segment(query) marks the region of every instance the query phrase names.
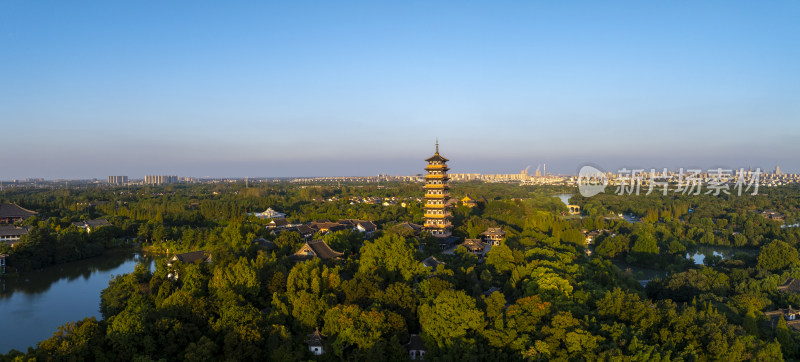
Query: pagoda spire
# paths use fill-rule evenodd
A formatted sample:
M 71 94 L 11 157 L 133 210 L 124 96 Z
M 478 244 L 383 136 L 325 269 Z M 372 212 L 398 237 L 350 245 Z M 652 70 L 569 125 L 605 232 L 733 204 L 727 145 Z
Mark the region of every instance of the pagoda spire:
M 435 149 L 435 154 L 438 154 L 439 152 L 439 150 L 438 137 L 436 138 Z

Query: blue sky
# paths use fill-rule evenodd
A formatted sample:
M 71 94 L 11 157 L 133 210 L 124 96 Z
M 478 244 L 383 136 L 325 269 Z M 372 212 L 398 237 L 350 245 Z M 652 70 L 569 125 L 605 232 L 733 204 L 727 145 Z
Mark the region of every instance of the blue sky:
M 528 165 L 547 163 L 551 172 L 574 173 L 586 161 L 611 170 L 621 167 L 761 167 L 800 172 L 800 2 L 678 1 L 529 2 L 515 1 L 375 1 L 207 2 L 13 1 L 0 1 L 0 131 L 4 135 L 0 152 L 0 180 L 29 177 L 78 178 L 169 173 L 184 176 L 292 176 L 402 174 L 420 173 L 437 136 L 454 172 L 516 172 Z

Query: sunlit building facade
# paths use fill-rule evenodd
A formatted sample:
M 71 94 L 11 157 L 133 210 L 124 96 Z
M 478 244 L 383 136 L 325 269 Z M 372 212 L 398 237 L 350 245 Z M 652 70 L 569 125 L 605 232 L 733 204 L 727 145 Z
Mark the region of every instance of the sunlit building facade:
M 447 203 L 449 199 L 449 194 L 448 177 L 447 172 L 449 169 L 446 164 L 449 160 L 441 156 L 438 149 L 438 141 L 437 141 L 435 155 L 425 160 L 429 163 L 425 169 L 427 173 L 425 177 L 426 183 L 424 187 L 425 191 L 424 204 L 424 229 L 434 236 L 444 238 L 451 236 L 452 225 L 450 221 L 450 215 L 447 209 Z

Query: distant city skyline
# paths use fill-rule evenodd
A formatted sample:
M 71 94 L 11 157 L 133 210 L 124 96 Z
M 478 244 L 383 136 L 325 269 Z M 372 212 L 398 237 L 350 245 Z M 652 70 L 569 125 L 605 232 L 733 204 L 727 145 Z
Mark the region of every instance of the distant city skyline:
M 756 164 L 737 163 L 733 164 L 687 162 L 683 164 L 668 164 L 659 163 L 651 165 L 641 160 L 633 160 L 628 163 L 610 160 L 606 162 L 580 162 L 576 160 L 565 160 L 562 164 L 542 163 L 528 163 L 523 166 L 524 160 L 520 159 L 477 160 L 459 159 L 441 150 L 442 154 L 450 159 L 451 174 L 460 174 L 474 173 L 481 174 L 513 174 L 518 173 L 530 166 L 528 172 L 532 177 L 539 166 L 546 165 L 547 175 L 561 175 L 570 176 L 577 175 L 580 168 L 584 165 L 595 165 L 605 172 L 616 173 L 623 168 L 661 171 L 665 167 L 672 171 L 676 171 L 680 168 L 689 169 L 699 169 L 704 172 L 719 167 L 736 171 L 741 168 L 755 170 L 759 167 L 762 173 L 774 173 L 779 166 L 781 174 L 800 174 L 799 171 L 788 169 L 782 165 L 763 166 Z M 179 167 L 160 173 L 176 175 L 180 178 L 273 178 L 371 176 L 383 175 L 398 176 L 422 175 L 426 172 L 418 159 L 371 159 L 364 162 L 389 164 L 370 168 L 380 171 L 364 173 L 364 168 L 359 161 L 354 166 L 334 160 L 307 163 L 295 173 L 269 173 L 269 165 L 252 164 L 253 168 L 267 171 L 259 174 L 237 174 L 236 170 L 248 168 L 243 164 L 221 165 L 212 168 L 221 173 L 192 173 L 193 165 L 183 168 Z M 30 179 L 54 180 L 58 179 L 107 181 L 110 175 L 102 175 L 88 169 L 86 173 L 77 173 L 82 176 L 58 176 L 54 177 L 40 176 L 11 177 L 0 174 L 0 181 L 5 182 L 13 180 L 22 181 Z M 143 180 L 147 176 L 159 172 L 148 172 L 144 173 L 121 173 L 131 180 Z M 480 168 L 488 163 L 492 163 L 490 167 Z M 174 169 L 184 170 L 187 172 L 175 172 Z M 703 166 L 708 164 L 713 166 Z
M 109 175 L 126 175 L 132 178 L 161 174 L 196 177 L 300 177 L 422 173 L 436 136 L 453 172 L 509 173 L 546 163 L 549 173 L 573 174 L 587 162 L 612 172 L 623 167 L 653 168 L 780 167 L 783 173 L 800 173 L 800 40 L 797 22 L 800 4 L 794 1 L 756 2 L 566 2 L 556 3 L 413 1 L 398 3 L 350 2 L 335 3 L 267 2 L 224 4 L 202 1 L 113 3 L 105 2 L 11 1 L 0 3 L 0 125 L 5 135 L 0 153 L 0 180 L 33 178 L 105 180 Z

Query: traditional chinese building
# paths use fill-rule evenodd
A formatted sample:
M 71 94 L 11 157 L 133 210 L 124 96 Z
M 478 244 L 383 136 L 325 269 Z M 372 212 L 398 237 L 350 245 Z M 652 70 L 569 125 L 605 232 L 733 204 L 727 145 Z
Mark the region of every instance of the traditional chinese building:
M 461 199 L 461 203 L 465 206 L 471 208 L 478 206 L 478 204 L 477 200 L 473 199 L 468 193 L 464 198 Z
M 796 293 L 800 292 L 800 281 L 799 279 L 791 278 L 786 278 L 784 282 L 780 285 L 777 288 L 778 291 Z
M 179 261 L 184 264 L 192 264 L 198 262 L 206 262 L 211 261 L 211 254 L 203 250 L 199 250 L 180 254 L 176 254 L 168 260 L 167 266 L 172 266 L 172 264 Z
M 12 247 L 19 243 L 22 236 L 28 233 L 28 229 L 24 227 L 19 227 L 4 225 L 0 225 L 0 243 L 5 243 Z
M 434 269 L 435 270 L 438 266 L 439 265 L 445 264 L 446 263 L 440 261 L 433 256 L 428 257 L 422 261 L 423 266 Z
M 317 327 L 314 333 L 308 335 L 308 339 L 305 341 L 308 345 L 310 352 L 317 356 L 324 354 L 324 339 L 326 336 L 321 334 L 318 327 Z
M 4 204 L 0 204 L 0 223 L 6 224 L 10 224 L 22 221 L 37 214 L 37 212 L 25 209 L 15 204 Z
M 396 229 L 410 234 L 417 235 L 424 229 L 421 225 L 414 224 L 406 221 L 396 226 Z
M 315 258 L 319 258 L 325 261 L 332 259 L 338 259 L 345 254 L 332 250 L 323 239 L 318 239 L 307 242 L 294 254 L 293 258 L 298 261 Z
M 92 230 L 96 230 L 102 227 L 111 225 L 107 220 L 103 219 L 95 219 L 91 220 L 87 220 L 79 222 L 73 222 L 74 225 L 90 233 Z
M 177 268 L 173 268 L 173 265 L 178 262 L 185 264 L 198 264 L 204 262 L 212 262 L 212 257 L 210 253 L 203 250 L 199 250 L 180 254 L 176 254 L 168 260 L 167 265 L 168 268 L 171 268 L 167 276 L 170 280 L 177 281 L 179 278 L 179 271 Z
M 425 354 L 427 350 L 423 341 L 417 334 L 411 334 L 409 342 L 405 346 L 409 353 L 409 358 L 412 360 L 423 360 Z
M 772 329 L 775 329 L 779 321 L 782 317 L 786 322 L 787 326 L 797 331 L 800 331 L 800 310 L 794 309 L 791 305 L 787 308 L 781 308 L 776 310 L 764 312 L 765 316 L 769 319 L 769 324 Z
M 485 252 L 485 246 L 481 239 L 465 239 L 465 241 L 460 245 L 466 248 L 468 252 L 479 257 L 479 258 L 483 256 Z
M 495 246 L 499 245 L 505 236 L 505 232 L 502 228 L 498 227 L 489 227 L 486 231 L 482 233 L 483 239 L 485 243 Z
M 424 203 L 424 229 L 434 236 L 440 238 L 447 238 L 451 236 L 451 230 L 450 215 L 447 209 L 447 203 L 449 200 L 449 191 L 447 171 L 449 170 L 446 164 L 449 160 L 443 157 L 439 154 L 437 141 L 435 155 L 425 160 L 429 163 L 426 168 L 427 174 L 425 177 L 426 181 Z

